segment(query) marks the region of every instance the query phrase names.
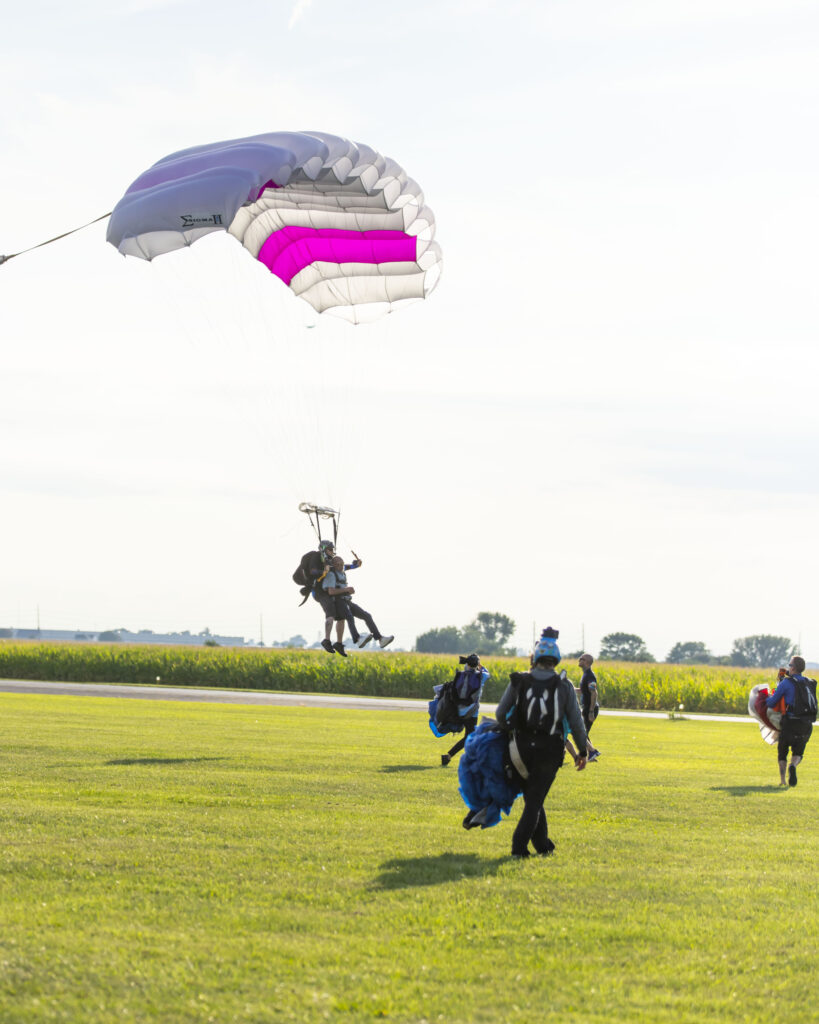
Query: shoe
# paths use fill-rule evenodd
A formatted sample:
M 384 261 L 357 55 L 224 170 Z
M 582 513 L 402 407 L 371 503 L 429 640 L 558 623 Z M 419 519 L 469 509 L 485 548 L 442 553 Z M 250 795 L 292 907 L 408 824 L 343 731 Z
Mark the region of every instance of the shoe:
M 600 753 L 597 749 L 587 758 L 588 762 L 595 762 L 599 759 Z
M 324 650 L 331 654 L 335 653 L 333 645 L 329 639 L 325 639 L 321 641 L 321 645 Z
M 536 850 L 536 856 L 549 856 L 553 854 L 555 850 L 555 844 L 551 840 L 547 838 L 546 843 L 543 848 Z
M 470 811 L 463 820 L 462 825 L 466 830 L 485 825 L 487 807 L 479 809 L 478 811 Z
M 796 768 L 792 763 L 788 769 L 788 785 L 791 787 L 795 787 L 797 784 L 797 779 Z
M 441 754 L 441 765 L 445 767 L 449 765 L 451 758 L 449 754 Z
M 373 633 L 366 633 L 360 637 L 358 641 L 356 641 L 355 645 L 358 649 L 362 649 L 371 641 L 373 637 Z
M 344 657 L 348 657 L 347 656 L 343 643 L 337 642 L 332 645 L 332 649 L 337 653 Z
M 529 858 L 531 855 L 527 848 L 525 852 L 517 853 L 513 852 L 511 855 L 512 859 L 518 860 L 523 859 Z
M 394 639 L 394 634 L 389 636 L 383 636 L 378 639 L 378 642 L 381 648 L 387 647 Z

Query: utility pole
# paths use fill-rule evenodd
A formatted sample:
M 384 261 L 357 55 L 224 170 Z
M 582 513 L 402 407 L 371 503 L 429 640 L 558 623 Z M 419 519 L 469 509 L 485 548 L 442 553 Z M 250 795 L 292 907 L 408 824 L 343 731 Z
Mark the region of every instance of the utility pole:
M 259 620 L 259 625 L 260 645 L 264 647 L 263 628 L 263 617 L 260 611 Z

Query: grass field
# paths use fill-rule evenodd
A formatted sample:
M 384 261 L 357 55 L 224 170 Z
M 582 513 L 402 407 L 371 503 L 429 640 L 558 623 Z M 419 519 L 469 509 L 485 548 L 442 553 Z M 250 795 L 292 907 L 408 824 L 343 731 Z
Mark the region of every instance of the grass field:
M 465 832 L 455 770 L 436 767 L 447 740 L 434 740 L 421 713 L 251 707 L 0 694 L 0 829 L 0 1022 L 202 1022 L 256 1024 L 297 1021 L 496 1022 L 805 1022 L 817 949 L 816 827 L 819 804 L 819 748 L 809 748 L 797 789 L 778 791 L 775 755 L 752 725 L 601 718 L 593 733 L 604 757 L 581 774 L 564 768 L 547 801 L 556 856 L 519 862 L 509 859 L 513 817 L 492 830 Z

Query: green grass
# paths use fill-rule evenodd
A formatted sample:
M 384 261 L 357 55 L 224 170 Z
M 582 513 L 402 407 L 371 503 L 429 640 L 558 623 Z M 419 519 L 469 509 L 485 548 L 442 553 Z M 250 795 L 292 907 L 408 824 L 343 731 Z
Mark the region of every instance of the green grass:
M 435 767 L 448 742 L 431 737 L 423 714 L 252 707 L 0 694 L 0 833 L 0 1022 L 21 1022 L 203 1022 L 257 1024 L 297 1021 L 498 1022 L 802 1022 L 816 948 L 815 819 L 819 810 L 819 766 L 810 747 L 796 790 L 778 791 L 775 755 L 751 725 L 600 718 L 593 735 L 604 756 L 583 773 L 562 770 L 546 803 L 557 855 L 518 863 L 508 858 L 514 819 L 488 831 L 464 832 L 455 770 Z

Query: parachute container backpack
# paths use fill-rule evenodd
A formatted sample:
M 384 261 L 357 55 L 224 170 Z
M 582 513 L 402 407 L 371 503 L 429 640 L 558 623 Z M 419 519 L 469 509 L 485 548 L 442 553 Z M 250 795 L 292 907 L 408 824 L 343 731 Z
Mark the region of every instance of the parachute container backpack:
M 419 185 L 394 161 L 366 145 L 322 132 L 284 132 L 257 135 L 185 149 L 162 158 L 134 181 L 112 211 L 106 239 L 122 253 L 148 260 L 191 244 L 210 232 L 227 231 L 289 288 L 318 312 L 328 312 L 355 323 L 373 320 L 404 305 L 427 297 L 437 284 L 441 270 L 441 251 L 434 239 L 436 224 Z

